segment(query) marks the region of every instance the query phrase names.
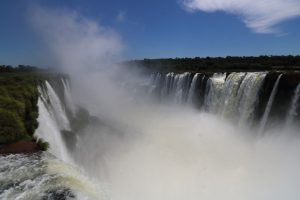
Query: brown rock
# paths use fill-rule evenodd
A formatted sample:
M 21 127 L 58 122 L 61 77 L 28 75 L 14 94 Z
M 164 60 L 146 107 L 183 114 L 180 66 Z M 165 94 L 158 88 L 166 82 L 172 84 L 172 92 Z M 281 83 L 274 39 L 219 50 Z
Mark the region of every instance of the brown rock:
M 23 140 L 13 143 L 0 147 L 0 154 L 9 154 L 26 153 L 34 153 L 40 151 L 40 149 L 38 145 L 35 142 L 26 140 Z

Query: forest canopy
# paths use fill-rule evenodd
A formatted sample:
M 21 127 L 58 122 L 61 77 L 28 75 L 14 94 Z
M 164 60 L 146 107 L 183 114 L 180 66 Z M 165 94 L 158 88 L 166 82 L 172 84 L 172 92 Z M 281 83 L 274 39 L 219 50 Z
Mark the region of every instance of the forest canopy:
M 170 71 L 177 72 L 190 71 L 188 72 L 215 71 L 255 71 L 278 70 L 300 70 L 300 56 L 270 56 L 248 57 L 242 57 L 228 56 L 226 57 L 206 57 L 184 58 L 174 58 L 152 59 L 134 60 L 126 62 L 127 66 L 132 67 L 136 67 L 145 69 L 151 71 L 157 71 L 168 72 Z

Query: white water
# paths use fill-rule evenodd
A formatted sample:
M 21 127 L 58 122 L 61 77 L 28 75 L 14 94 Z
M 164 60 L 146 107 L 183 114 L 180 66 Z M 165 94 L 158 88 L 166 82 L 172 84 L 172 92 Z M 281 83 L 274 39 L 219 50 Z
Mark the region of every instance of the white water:
M 64 96 L 66 103 L 66 105 L 73 115 L 74 116 L 76 112 L 76 108 L 74 104 L 73 99 L 71 95 L 71 89 L 69 83 L 69 82 L 64 79 L 62 79 L 62 82 L 64 90 Z
M 160 100 L 169 104 L 174 101 L 179 105 L 183 105 L 187 104 L 193 106 L 198 100 L 198 107 L 202 103 L 202 99 L 204 99 L 204 103 L 203 107 L 206 112 L 217 114 L 230 121 L 237 122 L 241 126 L 252 126 L 255 112 L 258 101 L 259 92 L 263 84 L 267 73 L 263 72 L 254 72 L 242 73 L 232 72 L 226 78 L 226 74 L 222 73 L 216 73 L 207 80 L 205 94 L 197 94 L 198 99 L 194 99 L 196 92 L 205 93 L 195 86 L 201 76 L 199 73 L 195 74 L 192 80 L 190 79 L 191 74 L 189 73 L 176 74 L 172 72 L 165 75 L 159 73 L 153 74 L 148 87 L 152 92 L 158 94 Z M 196 86 L 201 88 L 204 81 L 203 82 L 205 76 L 203 75 L 201 82 Z
M 58 158 L 66 162 L 70 162 L 70 157 L 67 150 L 58 125 L 55 119 L 55 117 L 47 108 L 44 101 L 40 98 L 39 97 L 38 103 L 39 111 L 39 115 L 38 119 L 39 125 L 35 133 L 35 136 L 42 139 L 50 144 L 49 152 L 56 156 Z
M 186 101 L 190 104 L 193 104 L 194 99 L 196 94 L 195 95 L 196 91 L 196 85 L 198 80 L 201 76 L 201 74 L 200 73 L 196 73 L 193 78 L 192 81 L 190 89 L 188 93 L 188 101 Z
M 47 90 L 47 94 L 49 98 L 50 102 L 50 106 L 53 108 L 52 110 L 55 116 L 55 119 L 61 130 L 70 130 L 70 123 L 65 110 L 62 104 L 60 99 L 48 81 L 45 81 L 45 83 Z
M 208 82 L 206 86 L 206 93 L 204 103 L 205 110 L 212 113 L 217 113 L 218 109 L 219 111 L 220 102 L 220 98 L 222 94 L 222 90 L 225 82 L 226 74 L 222 74 L 216 73 L 212 76 L 214 77 L 209 78 Z
M 261 120 L 260 125 L 258 132 L 260 135 L 264 132 L 266 124 L 268 120 L 269 115 L 274 101 L 274 99 L 276 95 L 279 83 L 282 76 L 282 74 L 280 74 L 277 79 L 274 85 L 270 96 L 268 102 L 266 106 L 265 111 Z
M 71 200 L 75 199 L 82 200 L 86 200 L 107 199 L 105 191 L 95 187 L 94 183 L 88 180 L 88 178 L 75 168 L 67 164 L 62 162 L 51 155 L 47 153 L 37 153 L 35 154 L 20 154 L 4 156 L 0 156 L 0 199 L 7 200 L 42 200 L 46 199 L 51 200 L 64 199 Z
M 245 73 L 231 73 L 227 78 L 224 84 L 224 88 L 222 89 L 222 93 L 220 97 L 220 104 L 219 111 L 218 111 L 221 115 L 223 117 L 231 119 L 234 119 L 235 116 L 237 116 L 236 109 L 239 102 L 237 98 L 238 91 L 240 87 L 240 84 L 244 77 L 245 77 Z
M 240 86 L 237 97 L 237 101 L 239 102 L 238 110 L 239 116 L 239 126 L 243 126 L 247 124 L 251 126 L 251 123 L 254 117 L 253 115 L 256 107 L 256 105 L 258 102 L 258 97 L 259 91 L 262 86 L 264 80 L 266 76 L 266 73 L 257 73 L 253 72 L 255 73 L 247 73 L 243 81 Z
M 300 91 L 300 83 L 299 83 L 296 88 L 294 94 L 293 98 L 292 99 L 291 105 L 286 118 L 286 126 L 288 126 L 292 125 L 296 116 L 298 115 L 297 110 L 299 105 Z

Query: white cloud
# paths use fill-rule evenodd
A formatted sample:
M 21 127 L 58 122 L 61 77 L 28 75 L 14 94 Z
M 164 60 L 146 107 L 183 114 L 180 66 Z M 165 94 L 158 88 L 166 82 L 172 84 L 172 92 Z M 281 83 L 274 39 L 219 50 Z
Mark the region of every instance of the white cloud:
M 211 12 L 222 11 L 240 16 L 245 24 L 254 31 L 258 33 L 276 33 L 280 32 L 276 29 L 276 25 L 286 20 L 300 16 L 300 0 L 180 0 L 186 9 L 193 11 L 200 10 L 206 12 Z

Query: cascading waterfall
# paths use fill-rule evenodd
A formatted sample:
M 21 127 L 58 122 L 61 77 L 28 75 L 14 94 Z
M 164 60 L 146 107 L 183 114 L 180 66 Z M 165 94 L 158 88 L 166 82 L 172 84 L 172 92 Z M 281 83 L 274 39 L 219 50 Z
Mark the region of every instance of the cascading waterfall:
M 190 81 L 191 73 L 176 74 L 171 72 L 172 73 L 163 74 L 159 73 L 153 74 L 151 75 L 150 80 L 148 92 L 148 94 L 153 94 L 158 95 L 159 99 L 162 101 L 167 103 L 182 104 L 186 103 L 188 99 L 188 91 L 190 87 Z
M 222 117 L 233 118 L 235 115 L 236 117 L 236 111 L 235 113 L 238 103 L 239 103 L 237 97 L 238 92 L 241 82 L 243 79 L 245 75 L 245 73 L 232 73 L 230 74 L 229 74 L 225 82 L 224 87 L 221 92 L 219 113 L 220 113 Z
M 35 133 L 35 136 L 42 139 L 50 144 L 50 148 L 49 151 L 60 159 L 64 161 L 68 162 L 70 157 L 67 150 L 60 131 L 61 131 L 56 121 L 54 116 L 48 109 L 46 105 L 46 102 L 40 97 L 38 101 L 39 112 L 38 123 L 39 121 L 39 126 Z
M 256 106 L 258 102 L 258 97 L 259 91 L 261 87 L 266 76 L 266 73 L 260 73 L 254 72 L 252 73 L 247 73 L 240 86 L 237 97 L 237 101 L 239 102 L 238 108 L 239 124 L 240 126 L 248 124 L 250 124 L 254 117 L 254 113 Z
M 189 104 L 193 104 L 195 102 L 193 102 L 195 98 L 196 94 L 196 85 L 198 81 L 201 77 L 201 74 L 200 73 L 196 73 L 193 78 L 192 81 L 190 89 L 188 93 L 188 102 Z
M 58 158 L 66 162 L 71 162 L 71 159 L 62 136 L 61 131 L 67 130 L 71 130 L 70 123 L 63 105 L 59 97 L 53 88 L 48 81 L 45 81 L 45 85 L 42 85 L 38 87 L 39 92 L 40 96 L 38 100 L 39 116 L 38 118 L 39 126 L 35 133 L 35 136 L 42 139 L 50 144 L 50 148 L 49 151 Z M 70 91 L 66 89 L 63 84 L 64 94 Z
M 184 104 L 182 103 L 186 102 L 186 97 L 187 93 L 186 92 L 189 87 L 189 83 L 188 78 L 189 80 L 190 73 L 186 72 L 186 73 L 178 75 L 175 75 L 175 83 L 176 87 L 175 90 L 175 103 L 180 104 Z
M 300 83 L 299 83 L 296 88 L 294 94 L 294 96 L 293 96 L 291 105 L 286 118 L 286 126 L 290 126 L 293 122 L 295 118 L 298 114 L 297 112 L 297 108 L 299 107 L 300 89 Z
M 45 83 L 47 90 L 47 94 L 51 103 L 50 105 L 53 109 L 52 110 L 58 123 L 61 130 L 70 130 L 70 123 L 65 110 L 62 104 L 60 99 L 48 81 L 45 81 Z
M 76 111 L 76 108 L 73 101 L 71 94 L 71 88 L 69 84 L 69 81 L 67 81 L 64 79 L 62 79 L 62 82 L 64 90 L 64 96 L 66 103 L 66 105 L 72 114 L 75 115 Z
M 214 77 L 209 78 L 208 83 L 206 86 L 206 94 L 204 98 L 204 106 L 206 111 L 213 113 L 217 113 L 219 109 L 220 102 L 220 98 L 221 96 L 223 87 L 225 82 L 226 76 L 226 74 L 218 73 L 216 73 L 212 76 Z
M 270 96 L 268 102 L 266 106 L 265 111 L 263 115 L 262 120 L 261 120 L 259 129 L 258 133 L 261 134 L 264 132 L 266 124 L 268 120 L 269 115 L 274 101 L 274 99 L 276 95 L 279 83 L 282 76 L 282 74 L 280 74 L 277 79 L 274 85 Z
M 169 103 L 174 103 L 183 105 L 187 104 L 193 106 L 197 102 L 204 102 L 200 105 L 200 109 L 219 115 L 223 118 L 236 122 L 241 126 L 251 126 L 256 114 L 256 109 L 259 103 L 259 93 L 264 83 L 264 81 L 268 73 L 266 72 L 233 72 L 228 74 L 224 73 L 214 73 L 212 76 L 199 73 L 193 75 L 190 73 L 185 73 L 177 74 L 173 72 L 165 74 L 157 73 L 151 75 L 151 80 L 149 84 L 148 90 L 155 91 L 161 101 Z M 275 95 L 279 83 L 279 79 L 274 85 L 274 89 L 270 96 L 268 103 L 261 121 L 260 127 L 264 127 L 269 114 L 274 98 L 272 94 Z M 200 87 L 204 87 L 206 90 L 200 93 Z M 203 82 L 207 76 L 207 82 Z

